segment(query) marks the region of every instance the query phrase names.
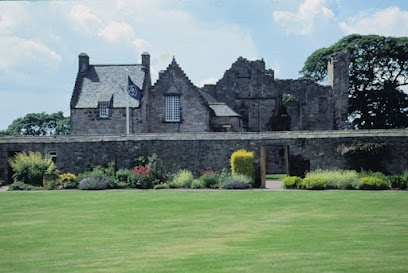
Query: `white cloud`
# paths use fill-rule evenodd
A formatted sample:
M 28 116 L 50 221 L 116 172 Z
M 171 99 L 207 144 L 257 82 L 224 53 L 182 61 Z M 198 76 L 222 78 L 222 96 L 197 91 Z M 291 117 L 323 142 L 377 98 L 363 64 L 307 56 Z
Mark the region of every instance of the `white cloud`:
M 95 32 L 96 28 L 98 28 L 102 23 L 98 16 L 93 13 L 89 7 L 82 4 L 77 4 L 72 7 L 69 14 L 72 21 L 74 22 L 76 30 L 81 32 L 84 31 L 88 34 L 91 34 Z
M 3 36 L 0 40 L 0 48 L 3 48 L 0 52 L 0 70 L 4 71 L 5 70 L 9 71 L 17 68 L 21 68 L 25 70 L 30 69 L 31 71 L 44 70 L 51 72 L 56 70 L 62 59 L 62 57 L 42 43 L 27 39 L 16 37 L 11 37 Z
M 315 21 L 317 17 L 322 17 L 328 19 L 335 17 L 333 11 L 326 7 L 326 0 L 305 0 L 298 8 L 297 12 L 279 11 L 273 12 L 273 17 L 275 22 L 279 24 L 284 28 L 285 28 L 287 33 L 292 33 L 300 35 L 306 35 L 312 32 L 315 25 Z
M 359 34 L 374 34 L 390 36 L 408 36 L 408 11 L 404 11 L 397 7 L 390 7 L 384 10 L 378 11 L 373 13 L 365 12 L 354 18 L 350 18 L 347 22 L 343 22 L 339 23 L 340 27 L 346 34 L 350 34 L 354 33 Z
M 152 47 L 152 45 L 147 41 L 143 39 L 137 39 L 133 41 L 133 44 L 136 48 L 138 52 L 142 52 L 149 51 Z
M 109 24 L 102 28 L 98 31 L 98 36 L 100 36 L 111 42 L 117 41 L 120 40 L 131 41 L 134 37 L 134 33 L 133 29 L 129 24 L 122 22 L 111 21 Z

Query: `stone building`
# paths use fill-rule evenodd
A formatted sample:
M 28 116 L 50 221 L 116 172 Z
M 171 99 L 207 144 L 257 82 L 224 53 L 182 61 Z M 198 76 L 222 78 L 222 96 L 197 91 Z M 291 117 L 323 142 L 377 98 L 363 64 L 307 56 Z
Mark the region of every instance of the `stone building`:
M 128 126 L 129 133 L 200 132 L 251 132 L 293 130 L 337 130 L 347 128 L 348 96 L 348 53 L 337 53 L 329 60 L 328 67 L 329 85 L 325 86 L 306 79 L 292 80 L 283 80 L 275 79 L 273 70 L 265 68 L 264 60 L 250 61 L 240 57 L 215 85 L 206 85 L 200 89 L 191 82 L 174 58 L 166 69 L 160 72 L 157 81 L 152 87 L 150 73 L 150 54 L 142 53 L 142 63 L 130 65 L 90 65 L 88 56 L 83 53 L 79 55 L 79 69 L 71 101 L 71 134 L 125 134 Z M 130 97 L 127 91 L 128 77 L 145 94 L 140 102 Z

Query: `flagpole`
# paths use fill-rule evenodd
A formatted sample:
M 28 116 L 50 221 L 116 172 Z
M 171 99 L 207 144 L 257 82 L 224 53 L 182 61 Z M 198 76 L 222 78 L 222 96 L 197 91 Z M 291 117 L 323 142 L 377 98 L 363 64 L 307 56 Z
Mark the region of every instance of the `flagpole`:
M 130 134 L 130 130 L 129 127 L 130 129 L 129 113 L 129 83 L 128 78 L 126 79 L 128 83 L 127 86 L 126 95 L 127 99 L 126 116 L 126 132 L 128 136 Z M 128 77 L 128 72 L 127 75 Z M 127 72 L 127 69 L 126 70 Z

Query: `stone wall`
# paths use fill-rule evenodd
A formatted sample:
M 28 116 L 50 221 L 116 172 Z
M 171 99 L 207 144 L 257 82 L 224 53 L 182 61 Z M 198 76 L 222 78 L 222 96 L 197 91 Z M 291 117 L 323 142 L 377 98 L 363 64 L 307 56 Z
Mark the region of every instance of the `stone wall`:
M 260 146 L 270 147 L 267 152 L 275 154 L 267 158 L 280 158 L 280 148 L 289 147 L 290 169 L 293 174 L 308 165 L 312 169 L 345 169 L 350 168 L 349 161 L 338 151 L 339 145 L 351 143 L 355 141 L 366 142 L 385 143 L 389 149 L 388 154 L 378 159 L 382 165 L 383 170 L 388 173 L 395 174 L 401 173 L 408 168 L 408 130 L 389 130 L 367 131 L 335 131 L 301 132 L 257 133 L 194 133 L 172 134 L 139 134 L 127 136 L 67 136 L 45 137 L 0 137 L 0 179 L 7 181 L 9 174 L 7 158 L 15 152 L 26 151 L 38 151 L 44 154 L 52 151 L 57 153 L 57 166 L 61 171 L 66 172 L 80 173 L 95 165 L 103 165 L 117 158 L 118 168 L 129 168 L 133 159 L 136 155 L 150 155 L 156 152 L 163 161 L 167 169 L 173 171 L 180 169 L 190 169 L 197 175 L 207 170 L 218 171 L 225 167 L 229 167 L 229 160 L 231 153 L 238 149 L 246 149 L 254 152 L 256 168 L 259 172 L 259 156 Z M 270 166 L 274 165 L 266 163 Z
M 116 108 L 110 109 L 110 116 L 107 118 L 101 118 L 99 115 L 99 108 L 87 109 L 71 109 L 71 134 L 76 135 L 91 134 L 89 135 L 126 134 L 127 131 L 126 126 L 126 108 Z M 142 133 L 142 110 L 139 108 L 129 108 L 129 121 L 130 133 Z

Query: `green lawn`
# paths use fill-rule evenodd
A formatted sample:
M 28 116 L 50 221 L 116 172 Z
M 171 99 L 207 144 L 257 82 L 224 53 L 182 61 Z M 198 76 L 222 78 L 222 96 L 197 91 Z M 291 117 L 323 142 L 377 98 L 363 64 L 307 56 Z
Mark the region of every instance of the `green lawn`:
M 286 176 L 287 178 L 287 174 L 267 174 L 266 177 L 266 179 L 275 180 L 283 180 Z
M 0 272 L 408 272 L 408 193 L 400 191 L 364 192 L 360 191 L 286 191 L 280 192 L 260 191 L 76 191 L 12 192 L 0 193 Z

